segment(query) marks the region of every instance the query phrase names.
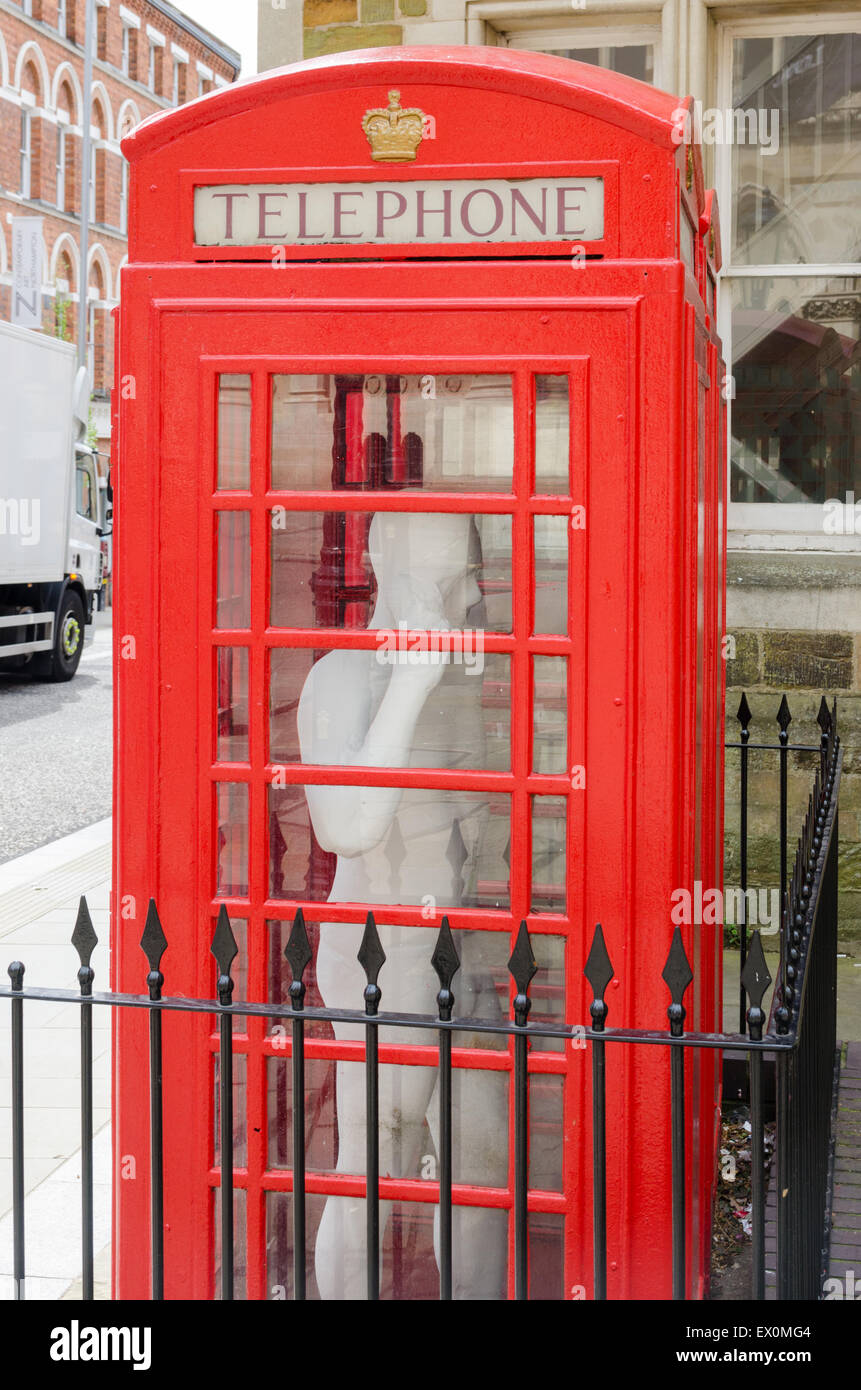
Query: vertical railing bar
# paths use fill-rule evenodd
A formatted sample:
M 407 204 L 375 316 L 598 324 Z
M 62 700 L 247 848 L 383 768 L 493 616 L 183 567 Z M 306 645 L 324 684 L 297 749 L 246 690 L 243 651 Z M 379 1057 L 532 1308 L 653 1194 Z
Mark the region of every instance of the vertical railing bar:
M 684 1300 L 686 1284 L 686 1226 L 685 1203 L 685 1154 L 684 1053 L 681 1047 L 671 1047 L 672 1206 L 673 1288 L 673 1300 Z
M 164 1297 L 164 1247 L 163 1142 L 162 1055 L 162 1018 L 160 1009 L 150 1010 L 149 1023 L 150 1128 L 151 1231 L 151 1301 L 161 1301 Z M 160 985 L 150 988 L 150 1000 L 157 1000 L 161 998 Z
M 759 1301 L 765 1300 L 765 1221 L 764 1136 L 762 1077 L 763 1059 L 761 1050 L 750 1053 L 751 1156 L 752 1185 L 751 1190 L 752 1254 L 752 1299 Z
M 741 784 L 740 789 L 740 879 L 741 901 L 740 946 L 740 974 L 744 967 L 747 955 L 747 900 L 746 896 L 748 869 L 748 801 L 749 749 L 750 729 L 744 723 L 741 732 L 740 769 Z M 746 1027 L 746 1001 L 744 985 L 739 980 L 739 1031 L 743 1033 Z
M 221 1178 L 221 1297 L 223 1301 L 232 1301 L 234 1297 L 234 1231 L 233 1208 L 233 1045 L 232 1015 L 222 1012 L 219 1024 L 220 1050 L 219 1054 Z
M 149 1015 L 150 1152 L 151 1291 L 151 1301 L 162 1301 L 164 1297 L 164 1263 L 163 1120 L 162 1022 L 161 1010 L 150 1008 Z M 147 987 L 151 1004 L 161 1001 L 164 978 L 159 967 L 167 943 L 154 900 L 150 899 L 141 945 L 148 961 Z
M 452 1040 L 450 1030 L 440 1028 L 439 1033 L 439 1221 L 440 1301 L 450 1301 L 453 1296 L 452 1196 Z M 453 978 L 461 965 L 447 917 L 443 918 L 431 961 L 441 983 L 436 998 L 440 1023 L 451 1021 L 455 998 L 451 988 Z
M 529 1115 L 528 1042 L 526 1032 L 517 1032 L 514 1039 L 514 1248 L 515 1300 L 520 1301 L 529 1299 L 529 1249 L 528 1245 Z M 509 960 L 509 971 L 515 983 L 516 993 L 513 1002 L 514 1021 L 517 1028 L 526 1029 L 532 1004 L 527 990 L 538 968 L 532 948 L 526 921 L 521 920 L 513 951 Z
M 440 1079 L 439 1106 L 440 1150 L 439 1158 L 440 1166 L 440 1301 L 451 1301 L 452 1295 L 452 1073 L 451 1034 L 449 1030 L 439 1030 Z
M 11 1011 L 12 1120 L 13 1251 L 14 1300 L 19 1301 L 25 1300 L 25 1218 L 24 1145 L 23 997 L 12 998 Z M 7 968 L 13 991 L 23 991 L 24 965 L 16 960 Z
M 378 1029 L 376 1023 L 370 1021 L 376 1017 L 381 999 L 381 991 L 377 982 L 379 973 L 386 959 L 378 933 L 373 913 L 368 912 L 365 927 L 357 958 L 367 977 L 364 995 L 365 1014 L 369 1021 L 365 1025 L 366 1142 L 366 1258 L 367 1300 L 380 1301 L 380 1203 L 379 1174 L 379 1076 Z
M 777 1056 L 777 1191 L 776 1195 L 777 1215 L 776 1229 L 777 1247 L 777 1299 L 784 1302 L 789 1296 L 789 1272 L 788 1165 L 789 1137 L 788 1132 L 788 1105 L 789 1083 L 788 1071 L 789 1053 L 780 1050 Z
M 82 1299 L 92 1302 L 94 1294 L 93 1102 L 92 1002 L 84 1002 L 81 1006 L 80 1035 L 81 1078 L 82 1232 Z M 82 996 L 85 1000 L 91 995 L 94 972 L 89 963 L 91 951 L 96 941 L 85 900 L 82 898 L 73 941 L 82 952 L 78 978 Z M 89 929 L 89 938 L 79 945 L 74 939 L 82 929 Z
M 606 1191 L 606 1102 L 605 1043 L 593 1038 L 592 1049 L 593 1126 L 593 1197 L 594 1299 L 607 1300 Z
M 365 1028 L 366 1044 L 366 1212 L 367 1234 L 367 1297 L 369 1301 L 378 1301 L 380 1294 L 380 1272 L 379 1249 L 380 1240 L 379 1185 L 379 1097 L 378 1030 L 375 1024 L 368 1023 Z
M 782 698 L 777 717 L 779 728 L 779 766 L 780 804 L 779 811 L 780 895 L 781 911 L 786 900 L 787 884 L 787 826 L 788 804 L 788 726 L 792 719 L 785 693 Z M 786 938 L 789 927 L 788 920 L 783 916 L 780 933 L 782 959 L 786 958 Z
M 305 1085 L 304 1018 L 299 1016 L 292 1019 L 292 1084 L 293 1106 L 292 1152 L 293 1174 L 293 1276 L 295 1301 L 306 1301 L 306 1227 L 305 1160 Z
M 514 1041 L 515 1133 L 514 1217 L 515 1223 L 515 1300 L 528 1300 L 528 1099 L 527 1036 L 521 1033 L 516 1035 Z

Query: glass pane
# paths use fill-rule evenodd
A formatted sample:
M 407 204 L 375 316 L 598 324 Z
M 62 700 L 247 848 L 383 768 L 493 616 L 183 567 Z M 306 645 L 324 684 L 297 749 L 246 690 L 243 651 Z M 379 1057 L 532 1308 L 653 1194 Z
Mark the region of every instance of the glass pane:
M 537 375 L 535 381 L 535 493 L 539 495 L 550 494 L 568 495 L 570 489 L 569 476 L 569 384 L 567 376 Z
M 246 1103 L 246 1055 L 234 1053 L 233 1060 L 233 1133 L 234 1137 L 233 1158 L 234 1167 L 245 1167 L 247 1162 Z M 221 1159 L 220 1134 L 220 1063 L 217 1053 L 213 1058 L 213 1131 L 214 1163 L 219 1166 Z
M 567 701 L 566 697 L 567 663 L 565 658 L 536 656 L 533 662 L 534 686 L 534 727 L 533 772 L 549 774 L 565 773 L 567 766 Z
M 250 486 L 251 390 L 251 377 L 246 375 L 221 375 L 219 379 L 218 402 L 218 488 L 248 490 Z
M 216 787 L 217 839 L 216 896 L 240 897 L 248 895 L 248 788 L 247 784 L 218 783 Z
M 529 1095 L 530 1144 L 529 1149 L 529 1185 L 533 1190 L 562 1191 L 564 1118 L 564 1080 L 563 1076 L 535 1074 L 530 1078 Z
M 653 81 L 654 62 L 653 61 L 654 49 L 652 44 L 631 44 L 584 48 L 549 48 L 540 50 L 578 61 L 588 63 L 650 83 Z M 579 5 L 575 8 L 586 8 Z
M 535 611 L 534 634 L 567 634 L 568 538 L 569 520 L 567 516 L 535 516 L 534 522 L 535 578 Z
M 530 987 L 530 994 L 533 1004 L 529 1017 L 529 1023 L 566 1026 L 565 993 L 565 938 L 535 933 L 531 936 L 534 956 L 539 968 Z M 535 1037 L 532 1043 L 533 1050 L 552 1052 L 565 1052 L 565 1038 Z
M 247 1259 L 246 1190 L 237 1188 L 233 1193 L 234 1255 L 233 1267 L 234 1289 L 234 1298 L 244 1300 L 247 1296 Z M 214 1258 L 215 1289 L 213 1297 L 217 1300 L 221 1298 L 221 1277 L 222 1261 L 221 1238 L 221 1191 L 219 1187 L 213 1191 L 213 1226 L 215 1243 Z
M 564 912 L 566 904 L 566 813 L 567 801 L 566 797 L 534 796 L 532 800 L 532 880 L 531 911 L 536 912 Z
M 421 655 L 408 649 L 405 641 L 401 650 L 335 651 L 322 655 L 307 649 L 272 649 L 270 659 L 270 762 L 291 763 L 303 760 L 310 762 L 355 765 L 367 758 L 392 766 L 456 767 L 501 770 L 510 769 L 510 657 L 503 655 L 468 649 L 443 651 L 440 681 L 431 689 L 427 669 L 410 662 Z M 401 708 L 413 718 L 417 706 L 419 710 L 408 744 L 393 716 Z M 345 689 L 355 708 L 345 711 Z M 444 647 L 450 634 L 442 634 Z
M 307 1299 L 317 1301 L 323 1296 L 332 1300 L 363 1300 L 366 1296 L 364 1199 L 308 1194 L 306 1201 L 306 1259 Z M 382 1237 L 380 1297 L 384 1300 L 438 1300 L 439 1280 L 434 1247 L 437 1204 L 393 1202 L 390 1207 Z M 506 1298 L 508 1214 L 505 1210 L 455 1207 L 453 1213 L 453 1291 L 455 1299 L 502 1299 Z M 284 1192 L 266 1193 L 267 1282 L 270 1299 L 291 1299 L 293 1291 L 293 1219 L 291 1194 Z M 530 1235 L 530 1262 L 536 1261 L 537 1275 L 530 1273 L 531 1289 L 548 1287 L 547 1269 L 555 1269 L 556 1241 L 545 1255 Z M 537 1220 L 539 1231 L 562 1218 L 530 1215 L 530 1227 Z M 332 1259 L 327 1252 L 333 1249 L 338 1253 Z M 534 1297 L 557 1296 L 539 1292 Z
M 270 897 L 330 901 L 420 904 L 430 911 L 458 906 L 501 908 L 509 905 L 510 797 L 506 794 L 487 794 L 445 790 L 273 785 L 269 791 L 270 827 Z
M 225 511 L 216 513 L 217 539 L 217 594 L 216 627 L 220 629 L 244 629 L 250 627 L 250 516 L 248 512 Z
M 305 1058 L 305 1155 L 308 1172 L 366 1175 L 366 1121 L 365 1070 L 363 1062 Z M 432 1132 L 437 1130 L 438 1102 L 438 1068 L 379 1064 L 380 1172 L 393 1178 L 438 1181 L 437 1158 Z M 480 1186 L 505 1186 L 508 1171 L 507 1072 L 454 1067 L 452 1077 L 453 1181 Z M 293 1092 L 291 1063 L 280 1058 L 268 1058 L 269 1167 L 283 1169 L 292 1167 Z M 427 1042 L 427 1035 L 401 1028 L 398 1035 L 409 1035 L 413 1042 Z M 338 1032 L 348 1031 L 346 1025 L 338 1025 Z
M 305 513 L 276 509 L 272 514 L 271 619 L 273 626 L 307 628 L 372 628 L 381 631 L 380 643 L 391 643 L 401 629 L 449 628 L 464 634 L 460 646 L 468 656 L 480 631 L 511 631 L 511 516 L 426 513 Z
M 848 32 L 735 39 L 733 49 L 733 144 L 732 257 L 737 263 L 758 264 L 858 261 L 861 250 L 861 204 L 857 195 L 861 174 L 861 143 L 858 139 L 857 113 L 861 96 L 861 34 Z
M 531 1301 L 564 1300 L 566 1295 L 564 1284 L 564 1218 L 561 1214 L 532 1212 L 529 1216 L 528 1244 L 529 1248 L 529 1297 Z
M 248 704 L 248 648 L 219 647 L 217 651 L 217 743 L 216 756 L 219 761 L 247 762 L 249 757 Z
M 847 493 L 861 494 L 861 359 L 859 355 L 859 280 L 848 278 L 825 280 L 780 278 L 731 279 L 733 302 L 732 342 L 735 397 L 731 405 L 732 456 L 731 499 L 740 502 L 823 503 L 834 498 L 844 504 Z
M 334 491 L 345 488 L 444 491 L 511 491 L 513 479 L 513 407 L 510 375 L 378 375 L 323 374 L 319 375 L 279 375 L 272 378 L 272 486 L 276 489 Z

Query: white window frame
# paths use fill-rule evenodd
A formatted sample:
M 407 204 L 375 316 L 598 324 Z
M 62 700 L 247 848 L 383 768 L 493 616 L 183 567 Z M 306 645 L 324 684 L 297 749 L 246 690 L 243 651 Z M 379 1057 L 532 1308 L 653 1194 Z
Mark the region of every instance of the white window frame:
M 122 45 L 121 70 L 124 76 L 129 77 L 130 73 L 131 39 L 131 34 L 132 26 L 124 22 L 122 28 Z
M 503 29 L 504 20 L 496 21 L 500 28 L 499 41 L 501 46 L 530 51 L 568 50 L 622 47 L 652 46 L 653 52 L 653 73 L 651 85 L 660 88 L 662 71 L 662 33 L 660 25 L 643 23 L 613 24 L 613 15 L 611 11 L 606 17 L 608 22 L 598 25 L 545 28 Z M 586 13 L 592 15 L 591 7 Z
M 743 503 L 728 501 L 727 515 L 730 549 L 777 550 L 858 551 L 858 537 L 826 535 L 824 504 L 777 502 Z M 739 38 L 772 38 L 848 32 L 861 33 L 861 9 L 851 12 L 783 19 L 780 14 L 720 24 L 717 40 L 717 108 L 724 111 L 732 108 L 732 54 L 734 41 Z M 740 278 L 809 280 L 861 277 L 861 263 L 816 263 L 732 266 L 731 259 L 731 221 L 728 213 L 723 230 L 724 265 L 719 278 L 723 282 Z M 732 145 L 715 145 L 715 182 L 719 208 L 732 208 Z M 723 283 L 718 302 L 718 326 L 728 373 L 733 365 L 732 303 L 729 283 Z M 731 416 L 733 400 L 727 402 L 729 417 L 727 433 L 727 498 L 731 487 Z
M 57 25 L 57 31 L 60 36 L 64 38 L 67 36 L 67 8 L 68 0 L 58 0 Z

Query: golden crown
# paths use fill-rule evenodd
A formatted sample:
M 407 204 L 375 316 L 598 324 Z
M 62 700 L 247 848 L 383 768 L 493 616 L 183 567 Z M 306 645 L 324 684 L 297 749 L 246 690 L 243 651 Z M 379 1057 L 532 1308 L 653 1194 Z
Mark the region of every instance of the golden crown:
M 424 113 L 416 108 L 404 109 L 400 108 L 400 91 L 392 90 L 388 93 L 389 107 L 373 109 L 366 112 L 362 120 L 362 127 L 368 139 L 374 161 L 403 162 L 414 160 L 423 135 Z

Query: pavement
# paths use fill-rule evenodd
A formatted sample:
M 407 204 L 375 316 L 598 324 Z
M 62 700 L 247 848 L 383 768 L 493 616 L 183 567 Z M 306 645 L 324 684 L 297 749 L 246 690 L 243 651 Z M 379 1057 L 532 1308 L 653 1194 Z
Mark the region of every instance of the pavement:
M 80 1074 L 80 1008 L 73 1004 L 29 1001 L 24 1006 L 26 1298 L 51 1300 L 80 1296 L 81 1249 Z M 85 894 L 99 941 L 92 958 L 96 991 L 109 988 L 109 908 L 112 824 L 109 817 L 0 866 L 0 970 L 16 959 L 25 963 L 25 986 L 77 989 L 78 957 L 70 940 L 81 894 Z M 108 1008 L 93 1008 L 94 1109 L 94 1219 L 97 1297 L 109 1298 L 108 1266 L 111 1234 L 110 1137 L 110 1021 Z M 0 1006 L 0 1234 L 0 1299 L 12 1299 L 11 1045 L 7 1001 Z

